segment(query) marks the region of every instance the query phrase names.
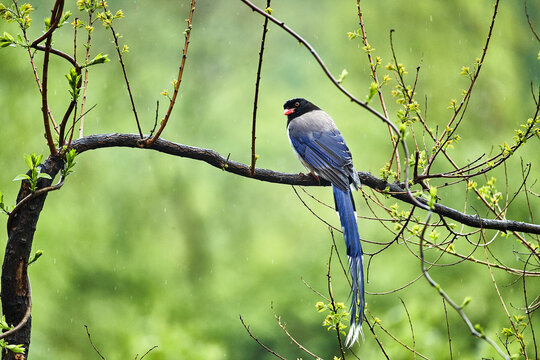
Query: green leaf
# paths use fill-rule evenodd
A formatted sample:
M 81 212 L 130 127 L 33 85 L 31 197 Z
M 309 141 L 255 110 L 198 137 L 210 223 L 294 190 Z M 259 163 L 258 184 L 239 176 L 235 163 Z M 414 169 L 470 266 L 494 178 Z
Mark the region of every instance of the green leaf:
M 59 23 L 59 27 L 60 27 L 65 23 L 66 23 L 68 19 L 69 19 L 72 14 L 71 11 L 67 10 L 63 15 Z
M 378 85 L 376 82 L 372 82 L 370 86 L 369 93 L 366 99 L 366 103 L 369 103 L 375 94 L 377 93 L 378 89 Z
M 348 71 L 345 69 L 343 69 L 337 81 L 340 85 L 342 83 L 347 76 L 348 75 Z
M 36 261 L 43 255 L 43 251 L 41 250 L 37 250 L 33 257 L 29 260 L 28 265 L 30 265 L 34 263 Z
M 5 330 L 7 330 L 11 328 L 7 323 L 7 322 L 4 315 L 2 315 L 0 319 L 0 329 Z
M 32 178 L 26 174 L 20 174 L 16 176 L 13 180 L 14 181 L 26 180 L 30 180 Z
M 62 171 L 62 176 L 65 177 L 71 173 L 72 171 L 71 169 L 75 166 L 76 162 L 74 160 L 78 154 L 77 153 L 75 149 L 71 149 L 66 153 L 66 157 L 64 163 L 64 168 Z
M 81 75 L 77 74 L 77 72 L 75 68 L 71 68 L 69 73 L 65 75 L 65 76 L 68 81 L 70 88 L 69 92 L 72 97 L 73 100 L 77 100 L 78 97 L 80 92 L 79 84 L 80 78 L 81 80 Z
M 50 175 L 46 173 L 39 173 L 37 176 L 37 178 L 41 178 L 52 179 Z
M 3 48 L 11 45 L 15 46 L 16 44 L 15 40 L 12 35 L 6 32 L 5 31 L 1 37 L 0 35 L 0 48 Z
M 25 155 L 24 158 L 25 162 L 29 169 L 33 169 L 34 166 L 33 165 L 32 159 L 31 155 Z
M 435 187 L 430 187 L 429 191 L 430 197 L 428 201 L 428 206 L 431 208 L 429 209 L 434 209 L 436 201 L 437 201 L 437 188 Z
M 89 62 L 84 66 L 91 66 L 93 65 L 105 63 L 110 61 L 107 54 L 99 53 Z
M 41 164 L 43 158 L 43 154 L 37 155 L 34 153 L 32 153 L 32 159 L 34 166 L 34 167 L 40 164 Z
M 483 335 L 484 334 L 482 326 L 479 324 L 475 324 L 474 327 L 475 330 L 479 332 L 479 333 Z
M 6 345 L 5 348 L 15 353 L 24 353 L 25 351 L 25 349 L 23 345 L 21 344 L 17 344 L 19 345 Z

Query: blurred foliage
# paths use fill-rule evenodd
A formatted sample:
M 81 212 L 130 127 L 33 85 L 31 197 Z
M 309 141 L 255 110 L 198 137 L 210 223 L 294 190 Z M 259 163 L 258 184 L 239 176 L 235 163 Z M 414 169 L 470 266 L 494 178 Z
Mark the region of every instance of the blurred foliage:
M 305 357 L 282 332 L 274 318 L 271 303 L 297 341 L 326 359 L 338 354 L 335 337 L 322 326 L 324 318 L 313 306 L 322 299 L 304 285 L 301 279 L 326 294 L 328 259 L 332 240 L 327 227 L 304 208 L 290 187 L 258 182 L 225 173 L 203 163 L 135 149 L 103 149 L 82 154 L 62 190 L 49 195 L 37 229 L 34 247 L 44 254 L 30 269 L 34 300 L 31 358 L 87 359 L 95 356 L 83 326 L 88 325 L 94 343 L 108 359 L 130 359 L 158 345 L 145 359 L 234 359 L 273 358 L 250 339 L 239 320 L 240 313 L 258 339 L 287 358 Z M 252 100 L 262 19 L 238 1 L 198 1 L 186 67 L 176 107 L 163 136 L 168 140 L 212 149 L 248 164 L 250 157 Z M 394 41 L 398 56 L 413 78 L 416 65 L 421 65 L 417 92 L 431 124 L 443 127 L 452 112 L 446 108 L 452 98 L 458 98 L 469 81 L 459 73 L 481 54 L 491 17 L 492 1 L 443 1 L 364 2 L 364 15 L 370 43 L 385 64 L 390 61 L 389 30 L 395 28 Z M 287 141 L 281 104 L 290 97 L 305 96 L 333 116 L 351 147 L 357 169 L 378 174 L 391 155 L 386 126 L 346 99 L 330 83 L 307 51 L 273 24 L 268 33 L 262 78 L 257 134 L 258 166 L 284 172 L 303 171 Z M 520 2 L 502 2 L 486 62 L 459 133 L 463 138 L 452 154 L 461 164 L 496 150 L 531 115 L 534 108 L 529 82 L 540 83 L 538 44 L 532 36 Z M 114 23 L 129 51 L 124 58 L 145 134 L 152 129 L 157 99 L 163 112 L 168 103 L 160 94 L 176 76 L 189 2 L 108 1 L 112 12 L 122 8 L 125 18 Z M 42 133 L 41 102 L 25 50 L 7 47 L 0 51 L 0 169 L 0 188 L 6 205 L 13 205 L 19 186 L 12 178 L 24 170 L 23 154 L 48 152 Z M 359 29 L 355 2 L 272 1 L 273 13 L 312 43 L 336 77 L 346 69 L 343 85 L 363 99 L 370 92 L 371 77 L 361 42 L 346 35 Z M 442 300 L 423 279 L 403 290 L 386 295 L 367 295 L 368 309 L 393 334 L 411 346 L 411 330 L 401 298 L 411 317 L 418 352 L 435 359 L 449 352 Z M 508 324 L 486 269 L 467 262 L 455 266 L 431 269 L 430 273 L 454 299 L 472 298 L 467 310 L 474 323 L 480 323 L 488 335 L 495 339 Z M 137 131 L 117 60 L 90 68 L 88 105 L 98 104 L 85 118 L 85 134 Z M 398 288 L 421 274 L 419 261 L 402 243 L 373 258 L 369 269 L 367 291 L 383 292 Z M 449 310 L 454 358 L 472 359 L 496 357 L 487 344 L 471 337 L 457 315 Z M 504 168 L 496 171 L 504 197 L 516 191 L 521 179 L 519 156 L 532 164 L 530 179 L 538 179 L 538 139 L 534 139 L 506 167 L 512 188 L 504 188 Z M 50 105 L 57 118 L 71 100 L 64 76 L 70 66 L 54 56 L 50 65 Z M 495 270 L 500 290 L 513 306 L 510 313 L 520 315 L 524 296 L 515 276 Z M 359 219 L 361 237 L 369 241 L 390 241 L 379 222 Z M 116 54 L 108 31 L 96 26 L 91 53 Z M 35 2 L 30 39 L 43 33 L 42 19 L 50 15 L 49 4 Z M 347 302 L 349 284 L 333 261 L 333 287 L 337 301 Z M 354 349 L 361 358 L 383 358 L 376 343 L 365 325 L 366 341 Z M 54 46 L 72 53 L 73 28 L 65 25 L 54 37 Z M 378 330 L 390 358 L 412 358 L 412 354 Z M 503 260 L 513 258 L 514 239 L 498 238 L 494 253 Z M 524 221 L 530 220 L 524 196 L 519 196 L 507 217 Z M 463 210 L 464 196 L 440 188 L 441 203 Z M 318 214 L 337 226 L 335 212 L 311 201 Z M 540 29 L 540 4 L 528 2 L 532 22 Z M 331 205 L 330 190 L 323 188 L 308 191 Z M 358 194 L 358 215 L 372 216 Z M 18 33 L 15 25 L 0 22 L 0 32 Z M 398 108 L 389 93 L 385 95 L 393 119 Z M 463 253 L 473 247 L 467 243 L 456 243 Z M 75 2 L 66 5 L 76 17 L 78 13 Z M 379 248 L 365 242 L 367 253 Z M 342 255 L 341 236 L 335 236 Z M 0 224 L 5 229 L 6 216 L 1 217 Z M 379 106 L 376 96 L 371 105 Z

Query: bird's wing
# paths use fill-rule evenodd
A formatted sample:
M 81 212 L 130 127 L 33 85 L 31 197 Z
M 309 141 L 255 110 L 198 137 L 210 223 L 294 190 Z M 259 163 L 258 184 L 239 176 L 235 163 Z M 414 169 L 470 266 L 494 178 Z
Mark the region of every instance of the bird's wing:
M 308 134 L 302 134 L 290 132 L 289 137 L 294 148 L 299 155 L 316 173 L 337 186 L 343 190 L 349 188 L 349 164 L 352 168 L 352 158 L 349 150 L 340 132 L 336 129 L 322 132 L 312 132 Z

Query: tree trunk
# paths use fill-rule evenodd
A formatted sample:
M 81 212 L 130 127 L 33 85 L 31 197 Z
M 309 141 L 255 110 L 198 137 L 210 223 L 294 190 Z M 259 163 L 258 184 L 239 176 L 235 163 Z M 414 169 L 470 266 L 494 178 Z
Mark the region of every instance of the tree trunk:
M 28 295 L 29 291 L 27 277 L 27 267 L 32 248 L 33 239 L 37 223 L 47 195 L 44 193 L 29 200 L 8 218 L 7 228 L 8 236 L 1 277 L 1 300 L 3 312 L 8 324 L 15 326 L 23 319 L 28 307 Z M 31 329 L 31 317 L 22 328 L 4 339 L 10 344 L 22 344 L 26 349 L 24 356 L 8 351 L 2 352 L 2 359 L 26 359 L 28 355 Z M 62 158 L 50 156 L 42 165 L 41 171 L 49 174 L 53 179 L 63 166 Z M 17 199 L 17 203 L 32 193 L 28 181 L 23 181 Z M 38 179 L 37 189 L 51 185 L 52 179 Z

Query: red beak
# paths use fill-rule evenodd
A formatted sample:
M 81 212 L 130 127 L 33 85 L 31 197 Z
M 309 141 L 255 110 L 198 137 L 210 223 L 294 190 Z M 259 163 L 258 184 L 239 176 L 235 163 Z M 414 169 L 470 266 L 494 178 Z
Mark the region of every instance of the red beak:
M 288 115 L 293 113 L 295 110 L 295 108 L 290 108 L 292 109 L 285 109 L 284 114 L 284 115 Z

